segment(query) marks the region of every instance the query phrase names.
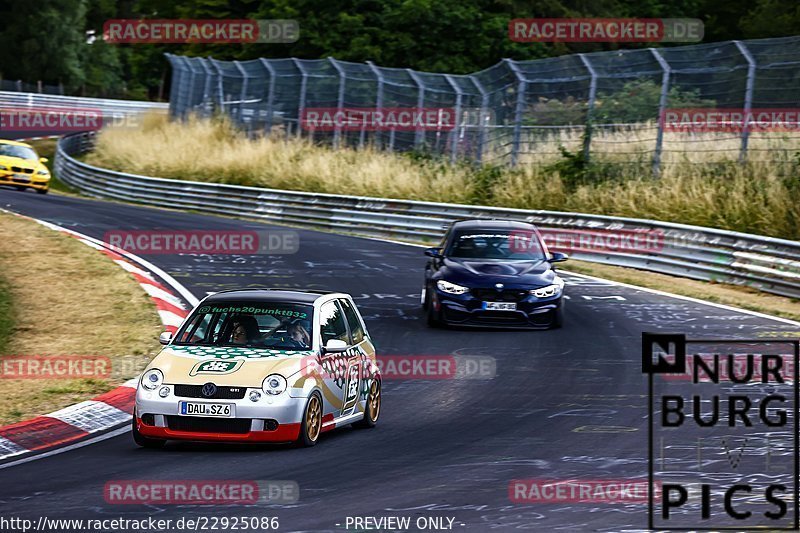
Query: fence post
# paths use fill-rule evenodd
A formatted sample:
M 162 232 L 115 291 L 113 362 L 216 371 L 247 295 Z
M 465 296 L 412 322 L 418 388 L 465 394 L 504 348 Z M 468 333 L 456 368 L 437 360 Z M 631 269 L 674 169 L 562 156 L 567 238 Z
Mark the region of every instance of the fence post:
M 216 70 L 217 74 L 217 90 L 219 99 L 218 104 L 220 110 L 224 113 L 226 109 L 223 78 L 224 78 L 223 72 L 218 66 L 213 58 L 209 58 L 209 64 Z
M 417 73 L 410 69 L 406 69 L 407 72 L 417 85 L 418 87 L 418 96 L 417 107 L 420 113 L 424 107 L 425 85 L 421 78 L 417 74 Z M 418 127 L 416 130 L 414 143 L 415 149 L 419 148 L 425 142 L 425 134 L 422 128 Z
M 384 78 L 383 73 L 376 67 L 372 61 L 365 61 L 375 75 L 377 79 L 376 107 L 378 110 L 382 110 L 383 104 Z M 374 132 L 376 146 L 380 147 L 381 139 L 382 135 L 380 129 L 379 129 Z
M 266 129 L 267 136 L 269 136 L 271 132 L 273 120 L 274 95 L 276 79 L 275 69 L 267 59 L 261 57 L 260 61 L 269 74 L 269 84 L 267 102 L 267 112 L 268 122 Z
M 590 158 L 590 150 L 593 125 L 593 112 L 595 104 L 597 87 L 597 74 L 588 57 L 584 53 L 577 54 L 591 76 L 588 102 L 587 106 L 586 125 L 585 133 L 583 141 L 583 157 L 585 162 L 588 162 Z
M 304 112 L 306 102 L 307 84 L 308 75 L 300 62 L 297 58 L 291 58 L 296 67 L 300 72 L 302 77 L 301 80 L 301 89 L 298 103 L 297 132 L 297 136 L 300 137 L 302 129 L 301 126 L 302 117 Z M 313 137 L 313 130 L 312 135 Z
M 340 117 L 343 109 L 346 83 L 346 75 L 343 69 L 333 57 L 327 57 L 331 64 L 337 72 L 339 76 L 339 83 L 337 103 L 337 113 Z M 340 144 L 341 136 L 341 131 L 340 120 L 335 120 L 335 126 L 333 144 L 333 149 L 338 149 Z
M 192 68 L 190 60 L 184 56 L 179 56 L 184 62 L 185 67 L 188 71 L 189 75 L 188 92 L 186 99 L 187 100 L 187 104 L 184 109 L 183 117 L 185 118 L 188 110 L 192 108 L 193 104 L 194 82 L 194 69 Z M 183 83 L 183 77 L 182 80 Z
M 207 64 L 207 59 L 203 58 L 199 58 L 202 67 L 205 73 L 205 78 L 203 98 L 203 106 L 208 112 L 207 116 L 211 116 L 213 109 L 213 100 L 211 96 L 211 87 L 213 79 L 213 74 Z
M 479 125 L 479 132 L 476 159 L 478 165 L 482 163 L 484 144 L 485 146 L 486 126 L 486 121 L 488 113 L 489 99 L 489 95 L 479 80 L 473 75 L 468 76 L 481 95 L 481 107 L 478 117 Z
M 649 49 L 663 70 L 661 92 L 659 101 L 658 120 L 656 143 L 652 164 L 652 169 L 653 175 L 657 177 L 660 175 L 664 128 L 664 118 L 670 82 L 671 68 L 667 62 L 655 48 Z
M 744 122 L 741 135 L 741 143 L 739 160 L 740 164 L 746 161 L 748 146 L 750 131 L 750 122 L 749 117 L 752 106 L 752 101 L 757 64 L 754 58 L 742 41 L 735 40 L 734 43 L 746 60 L 748 65 L 747 77 L 744 104 Z
M 461 115 L 463 92 L 451 75 L 445 75 L 446 80 L 456 93 L 455 118 L 450 131 L 451 150 L 450 159 L 450 163 L 455 163 L 458 149 L 458 127 L 461 122 Z
M 517 89 L 517 101 L 516 103 L 514 131 L 512 145 L 512 156 L 511 165 L 516 166 L 518 162 L 521 134 L 522 118 L 524 111 L 525 99 L 525 95 L 527 88 L 527 81 L 517 65 L 512 59 L 503 59 L 504 62 L 514 74 L 518 82 Z
M 239 97 L 238 114 L 239 121 L 242 126 L 245 122 L 244 113 L 244 105 L 247 93 L 249 77 L 246 71 L 241 65 L 239 61 L 233 60 L 232 62 L 239 72 L 242 79 L 242 84 Z M 251 122 L 248 126 L 248 133 L 251 129 Z

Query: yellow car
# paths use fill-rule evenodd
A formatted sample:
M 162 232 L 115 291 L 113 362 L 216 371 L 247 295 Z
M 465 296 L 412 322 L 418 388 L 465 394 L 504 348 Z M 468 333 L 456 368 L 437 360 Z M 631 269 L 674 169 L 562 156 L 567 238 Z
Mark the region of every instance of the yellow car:
M 31 188 L 42 194 L 46 194 L 49 189 L 51 175 L 44 163 L 48 162 L 46 158 L 40 158 L 34 149 L 30 145 L 20 142 L 0 139 L 0 185 L 6 185 L 13 186 L 20 190 Z

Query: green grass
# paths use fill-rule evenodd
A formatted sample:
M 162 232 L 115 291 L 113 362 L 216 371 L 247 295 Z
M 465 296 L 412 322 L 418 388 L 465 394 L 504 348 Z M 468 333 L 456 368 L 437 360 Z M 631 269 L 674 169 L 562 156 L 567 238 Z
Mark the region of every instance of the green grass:
M 56 395 L 69 394 L 95 395 L 104 393 L 115 387 L 106 380 L 91 378 L 80 379 L 70 380 L 60 384 L 43 389 L 43 393 Z

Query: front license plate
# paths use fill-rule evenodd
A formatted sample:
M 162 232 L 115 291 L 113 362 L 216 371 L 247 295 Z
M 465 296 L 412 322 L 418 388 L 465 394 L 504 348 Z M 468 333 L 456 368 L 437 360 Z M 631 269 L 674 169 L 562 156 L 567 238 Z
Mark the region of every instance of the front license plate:
M 23 182 L 28 182 L 30 181 L 30 177 L 28 175 L 24 174 L 17 173 L 13 175 L 13 179 L 14 181 Z
M 205 403 L 181 401 L 179 405 L 180 414 L 194 416 L 217 417 L 234 417 L 235 413 L 234 404 Z
M 516 302 L 483 302 L 483 309 L 487 310 L 516 311 Z

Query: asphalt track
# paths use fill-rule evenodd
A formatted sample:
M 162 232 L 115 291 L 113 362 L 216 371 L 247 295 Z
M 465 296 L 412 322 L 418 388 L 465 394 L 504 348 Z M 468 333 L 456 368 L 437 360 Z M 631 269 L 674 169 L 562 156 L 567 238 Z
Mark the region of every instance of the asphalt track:
M 253 447 L 172 443 L 163 450 L 138 449 L 127 434 L 0 471 L 0 516 L 74 518 L 229 516 L 278 516 L 281 531 L 343 531 L 346 516 L 442 516 L 455 518 L 455 531 L 612 531 L 644 529 L 647 525 L 645 504 L 513 504 L 508 496 L 509 481 L 516 478 L 641 480 L 647 473 L 646 379 L 641 372 L 641 331 L 679 331 L 698 337 L 742 338 L 798 330 L 797 325 L 568 275 L 565 327 L 552 331 L 431 330 L 426 327 L 417 303 L 425 257 L 418 247 L 302 230 L 298 254 L 278 256 L 146 256 L 201 298 L 207 292 L 250 285 L 299 286 L 348 292 L 355 297 L 381 355 L 474 355 L 495 357 L 497 373 L 495 379 L 464 379 L 385 381 L 383 412 L 376 430 L 341 429 L 325 435 L 318 446 L 307 450 L 274 445 Z M 257 223 L 53 195 L 46 196 L 0 189 L 0 207 L 41 219 L 102 239 L 105 231 L 124 229 L 183 229 L 187 230 L 270 229 Z M 300 485 L 300 500 L 291 506 L 241 507 L 108 505 L 102 498 L 106 481 L 123 479 L 253 479 L 294 480 Z

